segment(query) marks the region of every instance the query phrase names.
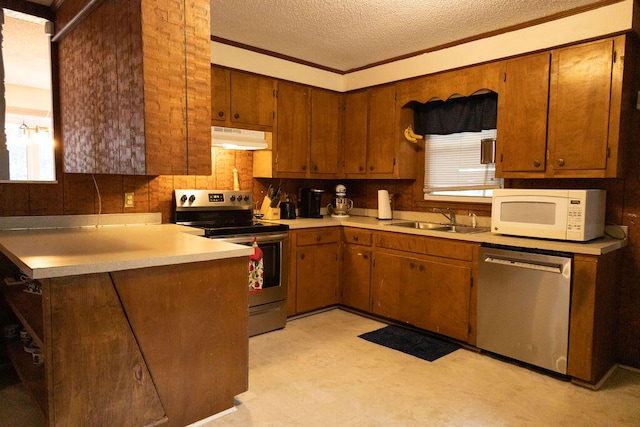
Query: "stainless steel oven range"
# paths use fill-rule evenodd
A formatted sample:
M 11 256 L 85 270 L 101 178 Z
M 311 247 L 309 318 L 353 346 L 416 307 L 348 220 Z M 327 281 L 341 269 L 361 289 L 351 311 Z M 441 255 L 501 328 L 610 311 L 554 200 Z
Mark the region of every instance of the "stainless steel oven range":
M 174 220 L 175 224 L 197 227 L 204 230 L 204 237 L 223 240 L 234 243 L 251 246 L 255 240 L 263 253 L 264 275 L 262 290 L 249 292 L 249 283 L 243 284 L 249 293 L 249 337 L 285 327 L 287 314 L 286 302 L 288 279 L 287 269 L 288 245 L 288 225 L 253 220 L 253 201 L 250 191 L 212 190 L 175 190 L 174 195 L 175 216 Z

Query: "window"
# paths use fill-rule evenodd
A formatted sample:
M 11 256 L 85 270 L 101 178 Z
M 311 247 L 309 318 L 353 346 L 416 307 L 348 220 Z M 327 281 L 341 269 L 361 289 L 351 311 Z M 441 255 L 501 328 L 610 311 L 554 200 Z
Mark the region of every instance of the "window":
M 2 62 L 5 72 L 1 96 L 6 109 L 2 122 L 4 130 L 0 143 L 0 180 L 51 182 L 55 182 L 55 170 L 52 113 L 51 70 L 51 60 L 49 22 L 45 19 L 2 8 L 4 22 L 2 26 Z
M 465 132 L 446 135 L 425 135 L 425 174 L 424 191 L 425 199 L 453 200 L 481 202 L 490 202 L 493 188 L 502 188 L 503 180 L 495 178 L 495 163 L 481 164 L 481 139 L 496 138 L 496 129 L 491 129 L 478 132 Z
M 502 187 L 502 179 L 495 179 L 495 164 L 481 161 L 483 139 L 495 139 L 497 123 L 497 104 L 498 94 L 490 90 L 480 89 L 471 96 L 453 96 L 445 101 L 436 99 L 423 103 L 413 101 L 408 104 L 414 111 L 414 125 L 417 133 L 425 136 L 425 167 L 424 200 L 432 199 L 474 202 L 491 202 L 492 189 Z

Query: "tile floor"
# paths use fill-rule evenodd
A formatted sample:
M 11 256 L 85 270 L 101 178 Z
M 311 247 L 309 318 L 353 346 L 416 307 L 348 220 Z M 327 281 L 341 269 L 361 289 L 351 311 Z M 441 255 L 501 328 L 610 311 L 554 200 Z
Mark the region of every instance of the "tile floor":
M 359 339 L 357 335 L 383 327 L 382 323 L 341 310 L 335 309 L 290 321 L 285 329 L 250 338 L 249 390 L 237 397 L 237 410 L 225 416 L 204 424 L 211 427 L 222 426 L 422 426 L 426 425 L 483 426 L 640 426 L 640 371 L 619 367 L 597 392 L 526 368 L 462 348 L 432 363 Z M 19 384 L 0 390 L 0 426 L 37 426 L 35 418 L 25 418 L 27 423 L 14 422 L 10 415 L 20 408 L 24 412 L 24 392 Z

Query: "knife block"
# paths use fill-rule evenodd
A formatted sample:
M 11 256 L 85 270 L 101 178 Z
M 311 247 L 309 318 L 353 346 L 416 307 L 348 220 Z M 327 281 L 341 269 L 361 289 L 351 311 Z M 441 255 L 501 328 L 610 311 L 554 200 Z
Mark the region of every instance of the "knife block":
M 271 199 L 267 196 L 265 196 L 261 206 L 260 212 L 263 214 L 263 219 L 280 219 L 280 211 L 279 207 L 271 207 L 271 203 L 272 203 Z
M 280 208 L 278 207 L 274 208 L 268 207 L 265 213 L 263 218 L 266 219 L 280 219 Z

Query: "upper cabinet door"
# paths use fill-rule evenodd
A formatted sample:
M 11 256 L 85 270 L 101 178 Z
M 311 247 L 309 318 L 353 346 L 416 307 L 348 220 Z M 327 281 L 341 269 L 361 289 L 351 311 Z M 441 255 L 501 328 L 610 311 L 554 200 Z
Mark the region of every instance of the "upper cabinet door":
M 394 174 L 395 158 L 395 153 L 397 142 L 397 129 L 395 117 L 395 85 L 389 85 L 370 89 L 369 94 L 369 104 L 368 115 L 369 115 L 367 155 L 367 172 L 369 175 L 390 174 Z
M 499 96 L 499 101 L 502 106 L 499 115 L 500 125 L 498 129 L 499 135 L 499 142 L 502 148 L 502 172 L 535 172 L 544 173 L 547 144 L 547 124 L 550 62 L 551 58 L 550 52 L 537 55 L 524 57 L 506 62 L 504 91 Z
M 211 96 L 212 108 L 211 112 L 212 116 L 212 123 L 222 126 L 224 125 L 226 120 L 228 120 L 231 107 L 230 88 L 230 70 L 214 66 L 211 66 Z
M 308 171 L 309 153 L 310 104 L 310 89 L 305 86 L 284 82 L 279 82 L 278 91 L 278 115 L 276 136 L 277 140 L 276 171 L 279 177 L 305 177 Z
M 338 165 L 342 135 L 342 99 L 342 95 L 336 92 L 331 92 L 326 90 L 312 89 L 311 100 L 311 126 L 310 159 L 310 175 L 320 177 L 331 175 L 337 176 L 338 172 Z
M 231 90 L 231 115 L 230 120 L 232 124 L 247 124 L 270 127 L 273 126 L 275 114 L 275 95 L 276 83 L 275 79 L 244 73 L 231 71 L 231 80 L 230 84 Z
M 552 148 L 550 160 L 552 168 L 557 172 L 568 170 L 604 170 L 607 166 L 607 149 L 608 145 L 611 89 L 614 43 L 613 38 L 601 41 L 558 50 L 553 56 L 551 110 L 549 128 L 550 144 Z
M 351 92 L 346 95 L 345 102 L 344 137 L 344 172 L 347 177 L 354 175 L 356 177 L 365 175 L 366 171 L 368 130 L 367 126 L 368 112 L 368 91 L 362 90 L 363 91 Z

